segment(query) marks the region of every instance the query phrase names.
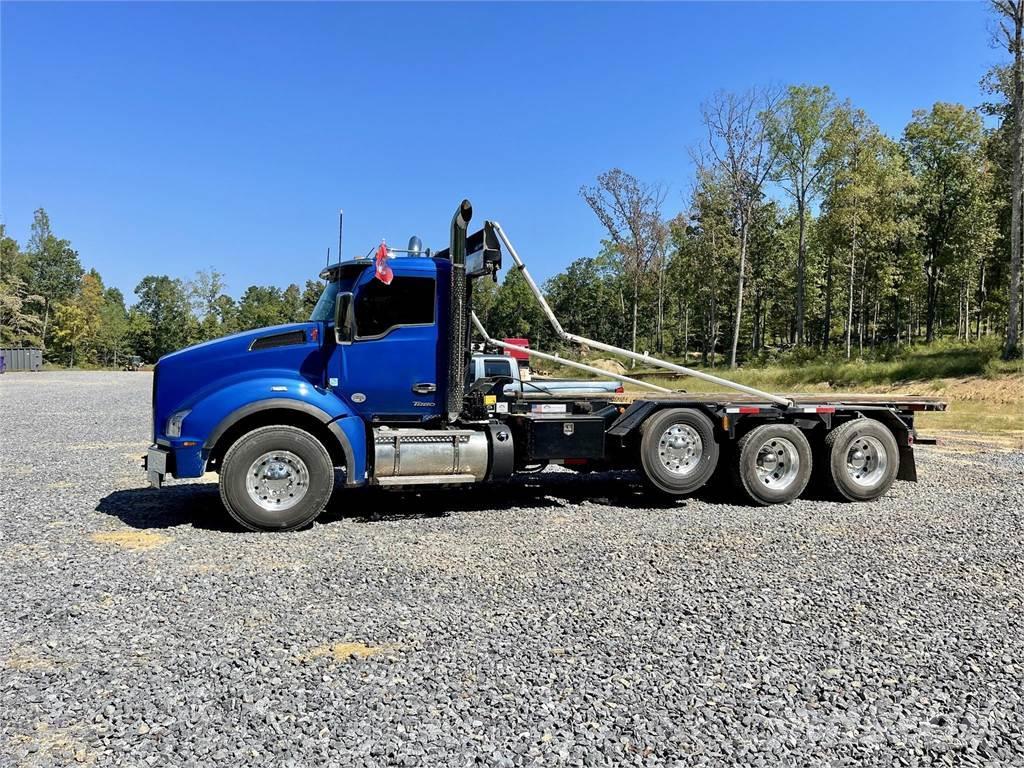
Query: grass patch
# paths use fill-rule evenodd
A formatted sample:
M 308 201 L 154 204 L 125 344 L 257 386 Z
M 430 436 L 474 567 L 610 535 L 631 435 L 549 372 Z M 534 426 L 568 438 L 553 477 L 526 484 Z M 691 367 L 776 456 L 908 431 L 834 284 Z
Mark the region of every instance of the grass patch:
M 346 661 L 354 658 L 365 659 L 396 648 L 392 645 L 372 646 L 357 642 L 345 642 L 318 646 L 299 656 L 300 661 L 311 661 L 319 658 L 328 657 L 336 661 Z
M 1003 361 L 999 359 L 999 348 L 992 343 L 962 344 L 939 343 L 926 347 L 908 348 L 896 357 L 880 354 L 878 359 L 847 359 L 837 356 L 821 357 L 805 362 L 760 366 L 748 365 L 731 371 L 728 367 L 708 368 L 689 364 L 695 368 L 744 384 L 765 388 L 824 387 L 840 389 L 976 376 L 991 378 L 1008 375 L 1024 376 L 1024 361 Z M 690 379 L 687 388 L 693 391 L 718 391 L 718 386 Z M 652 377 L 662 383 L 661 369 L 642 369 L 631 375 L 647 378 Z
M 126 531 L 99 532 L 91 534 L 90 538 L 96 543 L 109 544 L 135 551 L 149 550 L 164 545 L 170 541 L 169 537 L 159 534 L 142 531 L 127 530 Z

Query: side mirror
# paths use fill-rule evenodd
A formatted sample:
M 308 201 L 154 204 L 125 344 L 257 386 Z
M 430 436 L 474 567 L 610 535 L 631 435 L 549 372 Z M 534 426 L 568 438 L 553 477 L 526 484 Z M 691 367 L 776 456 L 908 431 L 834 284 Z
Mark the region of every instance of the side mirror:
M 353 307 L 353 294 L 349 292 L 338 292 L 336 299 L 335 312 L 334 317 L 336 342 L 340 344 L 352 343 L 355 335 L 355 329 Z

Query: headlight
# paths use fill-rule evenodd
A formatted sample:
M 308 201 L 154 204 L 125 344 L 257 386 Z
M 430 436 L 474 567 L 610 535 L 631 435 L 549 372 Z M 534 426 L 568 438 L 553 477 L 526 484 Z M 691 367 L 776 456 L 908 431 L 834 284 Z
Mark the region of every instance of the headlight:
M 184 420 L 190 412 L 190 410 L 183 410 L 173 413 L 168 420 L 166 430 L 167 437 L 181 437 L 182 424 Z

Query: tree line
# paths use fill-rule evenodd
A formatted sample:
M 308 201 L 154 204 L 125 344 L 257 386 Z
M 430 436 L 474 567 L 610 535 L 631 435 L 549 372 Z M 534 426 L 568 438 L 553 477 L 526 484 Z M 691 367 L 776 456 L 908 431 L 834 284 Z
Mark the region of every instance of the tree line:
M 899 137 L 886 136 L 862 109 L 836 95 L 828 86 L 804 85 L 716 94 L 700 106 L 704 140 L 689 150 L 695 170 L 684 211 L 665 213 L 666 189 L 615 168 L 579 191 L 607 233 L 600 254 L 579 259 L 545 285 L 548 301 L 570 330 L 633 349 L 676 355 L 698 355 L 708 365 L 832 354 L 849 358 L 943 338 L 974 342 L 986 337 L 1000 337 L 1005 358 L 1020 357 L 1022 200 L 1024 77 L 1021 0 L 996 0 L 993 5 L 1011 62 L 988 72 L 980 84 L 985 101 L 977 107 L 941 102 L 915 112 Z M 481 309 L 493 334 L 530 337 L 549 345 L 557 342 L 517 273 L 511 272 L 498 290 L 484 297 Z
M 607 233 L 596 253 L 575 260 L 543 285 L 547 300 L 569 330 L 633 349 L 697 358 L 710 366 L 829 355 L 850 358 L 945 338 L 970 343 L 997 336 L 1007 358 L 1020 356 L 1022 201 L 1024 165 L 1024 62 L 1021 55 L 1024 0 L 994 0 L 993 7 L 1011 61 L 988 72 L 981 81 L 982 103 L 976 107 L 940 102 L 916 111 L 899 136 L 888 136 L 861 109 L 822 84 L 715 94 L 700 106 L 703 140 L 689 150 L 694 169 L 683 211 L 666 211 L 667 189 L 615 168 L 578 191 Z M 54 235 L 46 212 L 39 209 L 24 249 L 0 228 L 0 346 L 44 346 L 48 360 L 61 363 L 113 365 L 130 353 L 151 361 L 182 346 L 240 330 L 308 318 L 322 285 L 250 286 L 237 302 L 225 292 L 224 274 L 202 270 L 190 280 L 150 274 L 135 287 L 137 302 L 129 307 L 118 289 L 105 287 L 97 270 L 85 271 L 69 242 Z M 527 336 L 541 348 L 559 345 L 519 271 L 509 269 L 500 287 L 487 283 L 475 291 L 475 306 L 493 336 Z
M 138 301 L 129 306 L 119 288 L 107 287 L 96 269 L 85 270 L 70 242 L 55 235 L 45 209 L 36 210 L 29 240 L 23 248 L 0 227 L 0 347 L 43 347 L 48 362 L 65 365 L 118 366 L 133 354 L 150 363 L 173 350 L 242 330 L 308 319 L 322 290 L 322 282 L 309 279 L 303 287 L 293 284 L 283 289 L 273 286 L 250 286 L 237 301 L 226 293 L 225 275 L 215 270 L 203 270 L 188 280 L 162 275 L 147 275 L 133 289 Z
M 990 336 L 1003 337 L 1008 358 L 1019 354 L 1019 314 L 1011 320 L 1011 308 L 1020 303 L 1019 289 L 1011 298 L 1010 215 L 1012 163 L 1007 162 L 1011 129 L 1005 117 L 997 128 L 986 130 L 979 110 L 942 102 L 916 112 L 898 140 L 885 136 L 863 111 L 839 99 L 825 86 L 792 86 L 779 93 L 716 94 L 702 109 L 707 141 L 693 150 L 695 173 L 687 209 L 667 218 L 663 212 L 664 189 L 614 168 L 580 191 L 608 234 L 600 255 L 578 259 L 545 285 L 548 301 L 568 329 L 634 349 L 676 355 L 699 355 L 707 365 L 829 353 L 848 358 L 943 338 L 972 342 Z M 514 271 L 481 309 L 493 334 L 527 336 L 548 344 L 556 343 L 541 313 L 532 309 L 523 279 Z

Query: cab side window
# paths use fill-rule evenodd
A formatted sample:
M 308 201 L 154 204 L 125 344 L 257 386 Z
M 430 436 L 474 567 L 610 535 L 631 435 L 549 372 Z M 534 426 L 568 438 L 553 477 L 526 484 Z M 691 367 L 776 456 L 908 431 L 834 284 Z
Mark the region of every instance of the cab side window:
M 435 320 L 435 282 L 433 278 L 395 276 L 389 286 L 375 279 L 365 284 L 359 289 L 355 302 L 356 338 L 370 338 L 379 337 L 400 326 L 433 324 Z

